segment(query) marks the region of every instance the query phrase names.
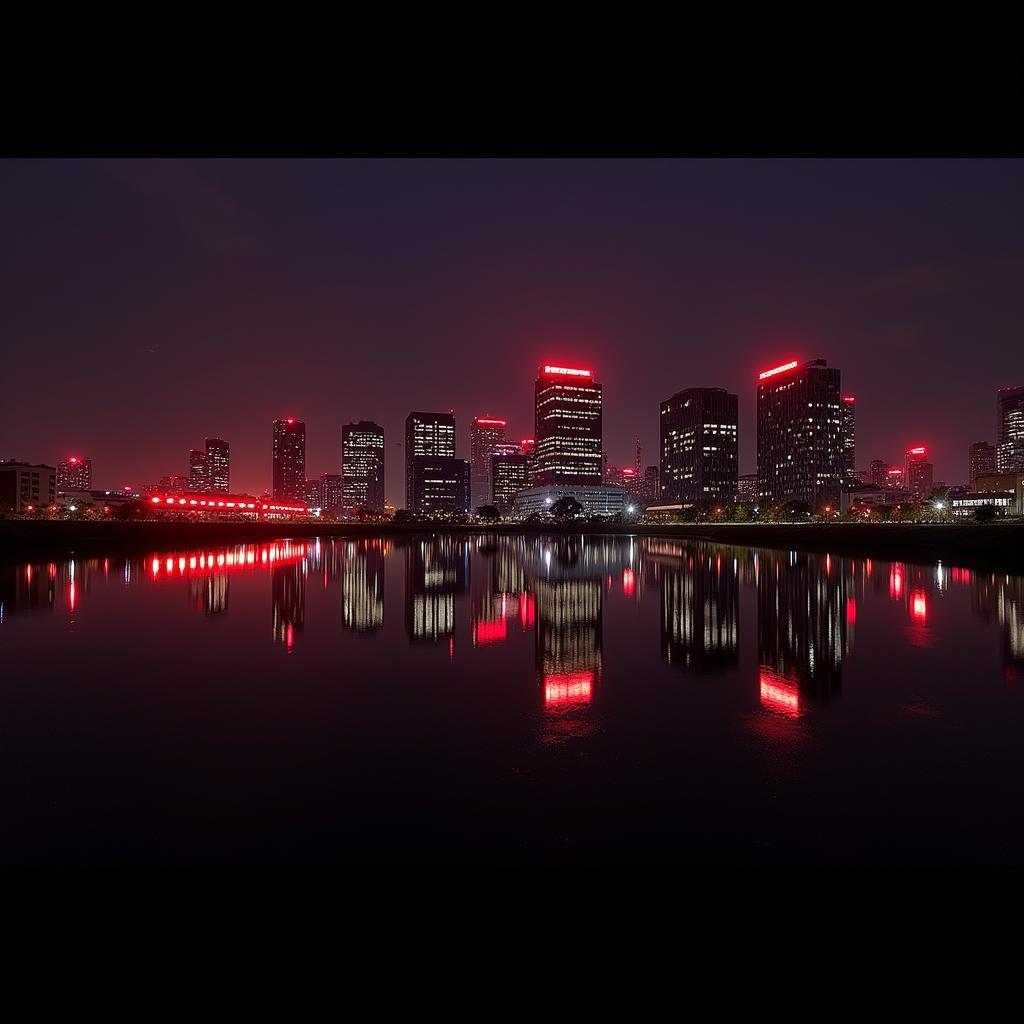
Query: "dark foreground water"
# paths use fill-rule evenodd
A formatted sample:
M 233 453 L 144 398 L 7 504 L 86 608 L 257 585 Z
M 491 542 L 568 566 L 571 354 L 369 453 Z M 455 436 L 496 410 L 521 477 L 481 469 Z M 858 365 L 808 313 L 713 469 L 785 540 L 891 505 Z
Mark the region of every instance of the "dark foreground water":
M 425 536 L 413 539 L 299 541 L 0 566 L 0 859 L 5 862 L 415 861 L 1022 862 L 1024 853 L 1024 579 L 940 565 L 925 566 L 654 539 Z

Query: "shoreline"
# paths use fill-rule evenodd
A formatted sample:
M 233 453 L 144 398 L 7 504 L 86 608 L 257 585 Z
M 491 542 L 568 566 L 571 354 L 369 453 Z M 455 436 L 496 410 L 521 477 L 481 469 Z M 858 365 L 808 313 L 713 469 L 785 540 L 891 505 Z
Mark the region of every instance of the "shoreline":
M 1024 572 L 1024 523 L 953 523 L 947 524 L 879 523 L 779 524 L 771 523 L 655 524 L 585 526 L 572 524 L 408 525 L 317 523 L 163 522 L 155 521 L 91 522 L 0 520 L 0 561 L 10 562 L 35 555 L 64 556 L 177 546 L 264 542 L 279 538 L 411 536 L 433 533 L 510 535 L 590 535 L 639 536 L 778 549 L 797 550 L 922 563 L 943 562 L 998 571 Z

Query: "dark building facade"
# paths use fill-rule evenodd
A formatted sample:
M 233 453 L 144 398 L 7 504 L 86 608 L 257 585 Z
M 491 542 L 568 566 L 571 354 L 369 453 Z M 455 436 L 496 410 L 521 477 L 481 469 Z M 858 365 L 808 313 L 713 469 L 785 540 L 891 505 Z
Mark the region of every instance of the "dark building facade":
M 273 421 L 273 479 L 272 495 L 276 499 L 304 500 L 306 476 L 305 437 L 305 423 L 294 418 Z
M 661 403 L 660 412 L 661 457 L 660 476 L 660 500 L 687 502 L 733 502 L 738 491 L 738 396 L 720 388 L 691 388 L 679 392 Z
M 491 458 L 492 491 L 490 500 L 503 513 L 511 511 L 514 507 L 516 493 L 531 487 L 530 458 L 522 454 L 494 454 Z
M 870 462 L 870 482 L 875 486 L 881 488 L 889 486 L 888 473 L 889 463 L 884 460 L 877 459 Z
M 976 480 L 979 476 L 994 475 L 997 469 L 996 458 L 996 447 L 986 442 L 976 442 L 969 447 L 969 482 L 972 489 Z
M 206 492 L 211 490 L 209 468 L 205 451 L 190 448 L 189 455 L 189 478 L 188 489 L 192 491 Z
M 1024 472 L 1024 386 L 1001 387 L 997 392 L 997 406 L 998 416 L 996 446 L 996 459 L 998 473 Z
M 385 439 L 383 428 L 371 420 L 345 424 L 342 429 L 342 494 L 340 504 L 351 514 L 362 508 L 377 514 L 383 513 L 384 506 Z
M 342 507 L 342 497 L 343 491 L 341 474 L 322 474 L 319 481 L 319 497 L 322 510 L 332 513 L 337 513 Z
M 406 490 L 406 507 L 410 510 L 418 510 L 414 502 L 414 459 L 425 456 L 448 458 L 455 458 L 455 421 L 453 413 L 411 412 L 407 418 L 405 428 Z M 468 508 L 468 491 L 466 505 Z
M 930 495 L 933 488 L 933 466 L 927 459 L 927 449 L 923 446 L 917 446 L 907 450 L 903 477 L 904 487 L 916 498 L 926 498 Z
M 506 421 L 490 416 L 474 417 L 470 427 L 471 497 L 471 505 L 474 509 L 491 501 L 491 458 L 497 448 L 505 443 Z
M 826 500 L 837 504 L 844 477 L 840 377 L 840 369 L 828 367 L 825 360 L 818 359 L 801 364 L 795 360 L 765 371 L 759 375 L 757 390 L 757 453 L 758 497 L 760 501 L 803 500 L 813 507 Z
M 48 506 L 55 501 L 57 492 L 56 481 L 56 468 L 43 464 L 30 464 L 14 460 L 0 461 L 0 510 L 18 513 L 31 511 L 41 506 Z
M 417 512 L 436 512 L 467 513 L 470 507 L 470 465 L 468 460 L 445 456 L 413 456 L 411 469 L 412 489 L 410 509 Z
M 545 365 L 540 368 L 535 384 L 535 416 L 534 485 L 563 484 L 602 485 L 603 417 L 603 388 L 594 379 L 591 370 Z
M 211 491 L 228 493 L 230 489 L 230 446 L 228 442 L 219 438 L 205 438 L 206 457 L 209 479 L 209 486 Z

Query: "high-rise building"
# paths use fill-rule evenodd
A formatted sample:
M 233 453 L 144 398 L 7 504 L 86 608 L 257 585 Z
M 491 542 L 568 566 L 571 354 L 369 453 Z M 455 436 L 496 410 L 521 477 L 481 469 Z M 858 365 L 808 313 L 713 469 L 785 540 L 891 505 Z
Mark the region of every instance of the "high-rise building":
M 92 470 L 91 459 L 77 456 L 70 456 L 57 464 L 57 481 L 56 485 L 58 494 L 70 491 L 88 491 L 92 489 Z
M 918 446 L 907 449 L 905 457 L 904 482 L 905 488 L 917 499 L 930 497 L 933 487 L 933 465 L 927 461 L 927 449 L 923 446 Z
M 209 481 L 209 489 L 214 492 L 222 492 L 226 493 L 230 491 L 230 447 L 228 442 L 219 438 L 205 438 L 206 458 Z
M 206 452 L 196 449 L 189 449 L 189 478 L 188 487 L 189 491 L 206 492 L 210 491 L 210 472 Z
M 646 500 L 652 502 L 658 500 L 660 489 L 660 470 L 659 466 L 647 466 L 644 473 L 643 495 Z
M 405 430 L 406 486 L 406 507 L 410 510 L 417 510 L 414 501 L 414 460 L 419 457 L 428 456 L 454 459 L 455 455 L 455 421 L 453 413 L 411 412 L 406 420 Z M 466 505 L 468 508 L 468 493 Z
M 855 396 L 843 396 L 841 410 L 841 422 L 843 457 L 843 466 L 846 479 L 851 481 L 855 476 Z
M 492 465 L 491 475 L 492 481 L 492 490 L 491 501 L 501 512 L 506 513 L 514 509 L 515 497 L 518 492 L 529 488 L 531 484 L 529 457 L 523 454 L 508 454 L 496 453 L 491 457 Z
M 740 475 L 738 478 L 737 497 L 738 501 L 745 503 L 754 503 L 757 499 L 757 473 Z
M 477 508 L 491 501 L 491 458 L 497 447 L 505 442 L 506 421 L 490 416 L 477 416 L 472 422 L 470 428 L 471 496 L 471 508 Z
M 319 480 L 307 478 L 304 483 L 303 494 L 302 501 L 310 508 L 318 508 L 322 507 Z
M 814 508 L 825 499 L 837 503 L 844 476 L 841 419 L 840 370 L 828 367 L 823 358 L 801 364 L 794 360 L 762 372 L 759 376 L 757 390 L 757 452 L 758 498 L 763 501 L 803 500 Z
M 997 468 L 999 473 L 1014 473 L 1024 472 L 1024 387 L 1009 387 L 1000 389 L 997 393 L 997 401 L 999 412 L 999 432 L 997 436 L 996 454 Z
M 546 365 L 539 369 L 535 385 L 535 437 L 536 441 L 534 483 L 539 486 L 557 484 L 602 485 L 603 422 L 602 413 L 602 386 L 594 381 L 592 370 Z
M 180 493 L 189 489 L 189 478 L 181 475 L 172 474 L 165 476 L 160 479 L 159 488 L 162 492 L 171 493 Z
M 362 507 L 375 514 L 383 513 L 384 506 L 385 441 L 383 428 L 371 421 L 360 421 L 344 425 L 342 429 L 342 506 L 350 513 L 355 513 Z
M 332 474 L 326 473 L 321 475 L 319 482 L 319 496 L 322 510 L 335 514 L 341 510 L 343 503 L 343 479 L 341 474 Z
M 444 512 L 460 514 L 468 512 L 470 507 L 470 464 L 468 460 L 447 456 L 418 455 L 413 457 L 411 466 L 412 488 L 409 509 L 416 512 Z
M 290 499 L 303 502 L 306 481 L 305 432 L 305 423 L 291 417 L 286 419 L 275 420 L 273 424 L 273 477 L 272 496 L 276 499 Z
M 871 484 L 880 488 L 888 487 L 888 473 L 889 465 L 885 460 L 877 459 L 870 462 L 870 480 Z
M 738 396 L 720 388 L 697 387 L 680 391 L 660 404 L 661 465 L 660 470 L 660 500 L 682 502 L 733 502 L 738 490 Z
M 642 447 L 639 436 L 635 440 L 635 451 L 634 468 L 637 478 L 642 477 L 643 470 Z
M 977 477 L 995 474 L 997 469 L 995 446 L 983 441 L 971 445 L 969 451 L 969 482 L 972 489 Z

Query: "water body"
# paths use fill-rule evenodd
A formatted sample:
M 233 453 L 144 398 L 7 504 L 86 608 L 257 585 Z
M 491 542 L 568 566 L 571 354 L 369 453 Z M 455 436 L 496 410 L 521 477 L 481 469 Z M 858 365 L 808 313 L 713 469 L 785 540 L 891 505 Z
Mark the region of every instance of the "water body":
M 1024 861 L 1024 577 L 937 564 L 921 565 L 653 538 L 424 535 L 410 538 L 300 540 L 0 566 L 0 856 L 4 863 L 417 862 L 1013 863 Z

